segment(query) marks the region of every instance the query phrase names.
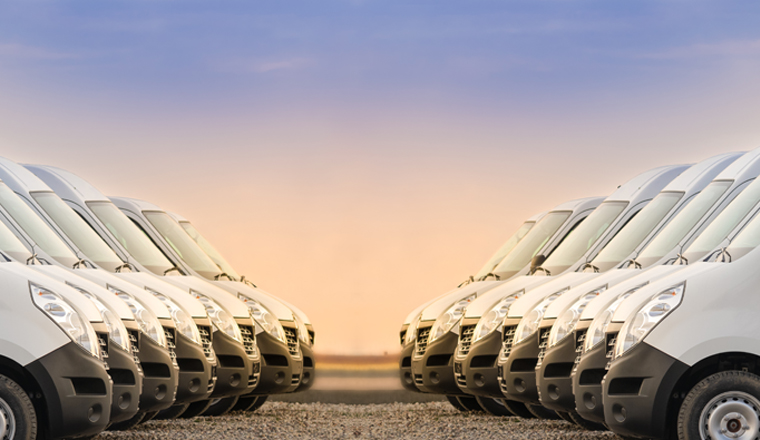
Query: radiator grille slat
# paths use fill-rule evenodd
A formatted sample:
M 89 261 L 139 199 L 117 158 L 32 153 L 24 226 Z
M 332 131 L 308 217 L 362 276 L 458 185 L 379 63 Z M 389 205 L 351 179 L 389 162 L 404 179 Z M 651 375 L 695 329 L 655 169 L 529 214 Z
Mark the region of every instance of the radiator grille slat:
M 502 356 L 503 358 L 507 358 L 511 353 L 512 348 L 514 340 L 516 333 L 517 326 L 507 326 L 503 328 L 504 333 L 503 333 Z
M 286 327 L 282 327 L 284 328 L 289 354 L 296 356 L 299 354 L 299 349 L 297 333 L 296 329 Z
M 606 334 L 606 357 L 608 361 L 605 369 L 609 370 L 612 360 L 614 352 L 614 347 L 619 333 L 616 332 Z
M 584 349 L 585 342 L 587 335 L 587 328 L 582 330 L 576 330 L 575 336 L 576 336 L 575 346 L 575 350 L 576 356 L 574 362 L 573 371 L 576 371 L 582 356 Z
M 427 348 L 431 327 L 427 327 L 429 328 L 419 329 L 416 342 L 415 353 L 416 356 L 424 356 Z
M 536 368 L 540 367 L 545 356 L 546 352 L 548 348 L 548 340 L 551 329 L 551 326 L 546 328 L 540 329 L 539 334 L 539 347 L 538 360 L 536 366 Z
M 472 340 L 474 335 L 475 325 L 469 325 L 461 328 L 458 347 L 459 354 L 462 356 L 466 356 L 469 352 L 471 347 Z

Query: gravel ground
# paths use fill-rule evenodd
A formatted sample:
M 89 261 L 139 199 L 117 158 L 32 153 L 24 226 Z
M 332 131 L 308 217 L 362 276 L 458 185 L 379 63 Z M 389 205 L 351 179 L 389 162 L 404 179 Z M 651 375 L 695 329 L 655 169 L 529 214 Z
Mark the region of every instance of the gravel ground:
M 518 418 L 501 418 L 480 414 L 459 412 L 445 402 L 383 404 L 379 405 L 353 405 L 341 404 L 268 402 L 255 413 L 233 413 L 217 418 L 201 417 L 189 420 L 151 421 L 127 432 L 105 432 L 98 439 L 224 439 L 228 438 L 251 439 L 284 439 L 297 438 L 322 439 L 482 439 L 620 439 L 609 432 L 588 432 L 562 421 L 523 420 Z

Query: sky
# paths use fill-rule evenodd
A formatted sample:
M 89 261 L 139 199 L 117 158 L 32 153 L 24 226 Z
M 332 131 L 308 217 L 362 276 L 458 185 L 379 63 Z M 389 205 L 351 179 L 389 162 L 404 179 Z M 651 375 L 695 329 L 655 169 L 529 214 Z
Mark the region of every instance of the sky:
M 476 271 L 525 218 L 570 199 L 607 194 L 636 174 L 659 165 L 694 162 L 719 153 L 752 149 L 760 144 L 760 3 L 749 1 L 393 1 L 142 1 L 14 1 L 0 2 L 0 154 L 19 162 L 55 165 L 77 173 L 109 195 L 141 198 L 188 217 L 240 272 L 266 290 L 297 305 L 308 314 L 317 332 L 317 352 L 336 354 L 376 354 L 397 352 L 399 326 L 415 306 L 447 291 Z

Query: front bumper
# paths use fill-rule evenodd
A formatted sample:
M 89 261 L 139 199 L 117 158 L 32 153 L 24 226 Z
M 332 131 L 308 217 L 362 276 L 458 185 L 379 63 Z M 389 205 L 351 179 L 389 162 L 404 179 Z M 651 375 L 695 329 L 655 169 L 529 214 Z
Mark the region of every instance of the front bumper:
M 620 435 L 637 437 L 662 439 L 668 437 L 668 422 L 672 420 L 672 414 L 669 414 L 669 406 L 675 385 L 689 367 L 685 364 L 667 355 L 644 342 L 641 342 L 620 358 L 613 361 L 602 383 L 605 421 L 610 430 Z
M 255 374 L 255 365 L 248 355 L 243 344 L 223 332 L 216 330 L 213 333 L 213 347 L 217 357 L 216 378 L 216 384 L 211 394 L 211 398 L 220 398 L 243 395 L 253 390 L 257 385 L 258 379 Z
M 498 359 L 497 374 L 501 390 L 504 396 L 509 399 L 529 404 L 540 404 L 536 382 L 536 376 L 535 369 L 538 362 L 539 348 L 539 331 L 536 331 L 529 337 L 517 344 L 510 343 L 511 347 L 507 358 L 502 355 Z M 515 328 L 521 319 L 509 318 L 505 321 L 504 332 L 508 328 Z
M 300 384 L 295 391 L 300 392 L 308 390 L 313 386 L 316 376 L 315 372 L 316 368 L 314 354 L 313 346 L 306 346 L 301 343 L 301 350 L 303 361 L 303 370 Z
M 209 347 L 205 348 L 211 341 L 211 327 L 209 322 L 195 322 L 202 335 L 202 345 L 197 344 L 182 334 L 178 332 L 175 338 L 175 344 L 176 360 L 179 367 L 179 380 L 175 404 L 189 403 L 207 399 L 215 388 L 217 361 Z
M 622 327 L 622 323 L 612 323 L 608 326 L 604 341 L 597 344 L 590 351 L 583 353 L 573 375 L 573 390 L 576 401 L 576 410 L 581 417 L 592 422 L 605 423 L 602 387 L 602 381 L 607 372 L 607 366 L 611 359 L 616 337 L 620 328 Z
M 178 374 L 179 370 L 174 359 L 174 354 L 143 333 L 129 330 L 133 346 L 139 347 L 137 353 L 143 372 L 143 388 L 139 403 L 140 411 L 158 411 L 168 408 L 173 405 L 178 384 Z
M 303 370 L 303 359 L 300 349 L 291 351 L 286 344 L 264 332 L 257 334 L 257 343 L 262 356 L 260 379 L 259 383 L 252 395 L 265 395 L 291 392 L 299 387 Z
M 415 383 L 412 372 L 412 356 L 414 352 L 415 344 L 409 344 L 402 347 L 399 363 L 399 375 L 401 383 L 404 389 L 415 392 L 420 392 Z
M 108 365 L 108 373 L 112 383 L 112 399 L 110 418 L 111 423 L 128 420 L 138 413 L 140 396 L 143 389 L 143 382 L 142 371 L 133 354 L 125 350 L 110 339 L 107 332 L 97 333 L 101 347 L 107 356 L 106 361 Z M 133 323 L 126 323 L 132 330 L 136 330 L 137 325 Z
M 427 327 L 420 326 L 418 333 L 418 342 L 415 346 L 411 364 L 412 376 L 418 389 L 423 392 L 450 395 L 464 395 L 457 385 L 454 376 L 452 359 L 458 343 L 458 335 L 450 331 L 431 343 L 427 343 L 427 332 L 423 332 Z M 427 344 L 424 350 L 418 349 L 420 337 L 424 339 Z
M 460 352 L 458 351 L 454 358 L 454 374 L 457 385 L 463 393 L 494 398 L 503 398 L 497 374 L 497 360 L 502 344 L 502 332 L 495 331 L 480 340 L 470 344 L 466 356 L 460 358 Z M 464 322 L 460 331 L 464 332 L 465 327 Z M 459 350 L 463 349 L 461 342 Z M 477 321 L 471 325 L 476 325 Z
M 538 391 L 541 404 L 548 409 L 567 412 L 575 410 L 575 397 L 573 393 L 572 373 L 578 351 L 578 343 L 583 348 L 583 340 L 578 341 L 576 332 L 573 332 L 553 347 L 547 348 L 542 361 L 536 370 L 536 378 Z M 582 331 L 579 335 L 585 335 Z
M 112 399 L 110 379 L 102 362 L 85 351 L 73 341 L 29 364 L 26 368 L 39 385 L 44 398 L 47 421 L 44 431 L 47 437 L 52 438 L 74 437 L 92 435 L 100 432 L 108 426 Z

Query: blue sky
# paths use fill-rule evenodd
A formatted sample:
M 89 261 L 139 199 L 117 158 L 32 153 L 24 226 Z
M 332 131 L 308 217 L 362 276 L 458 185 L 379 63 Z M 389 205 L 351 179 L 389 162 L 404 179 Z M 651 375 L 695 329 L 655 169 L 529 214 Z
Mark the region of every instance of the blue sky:
M 80 174 L 110 195 L 140 197 L 189 217 L 243 273 L 250 274 L 258 284 L 302 307 L 318 325 L 323 351 L 359 353 L 395 350 L 399 323 L 416 304 L 447 291 L 479 267 L 525 218 L 569 199 L 610 193 L 618 184 L 653 166 L 697 161 L 722 152 L 752 149 L 760 144 L 760 3 L 753 1 L 244 1 L 14 1 L 0 2 L 0 153 L 18 161 L 56 165 Z M 367 327 L 356 310 L 373 310 L 379 321 L 365 331 L 345 332 L 334 316 L 349 316 L 355 329 Z

